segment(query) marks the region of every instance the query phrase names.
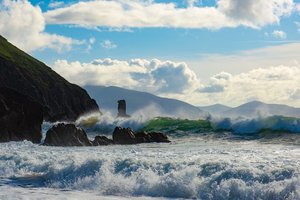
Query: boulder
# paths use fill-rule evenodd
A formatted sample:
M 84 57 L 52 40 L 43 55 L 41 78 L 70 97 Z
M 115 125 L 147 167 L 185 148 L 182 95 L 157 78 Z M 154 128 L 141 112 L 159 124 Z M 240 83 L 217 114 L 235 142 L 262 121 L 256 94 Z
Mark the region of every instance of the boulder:
M 44 142 L 43 145 L 52 146 L 93 146 L 92 142 L 88 139 L 87 135 L 83 129 L 77 127 L 73 124 L 67 124 L 61 123 L 56 125 L 55 125 L 47 131 L 46 137 Z
M 42 137 L 41 132 L 41 125 L 43 121 L 43 107 L 38 103 L 33 101 L 27 96 L 21 94 L 9 88 L 0 87 L 0 142 L 19 141 L 26 140 L 30 141 L 34 143 L 40 143 Z
M 94 140 L 95 141 L 92 141 L 93 146 L 98 146 L 107 145 L 114 144 L 113 140 L 106 138 L 108 137 L 102 136 L 96 136 Z
M 114 129 L 113 136 L 113 140 L 115 144 L 137 144 L 134 132 L 129 128 L 125 128 L 117 127 Z

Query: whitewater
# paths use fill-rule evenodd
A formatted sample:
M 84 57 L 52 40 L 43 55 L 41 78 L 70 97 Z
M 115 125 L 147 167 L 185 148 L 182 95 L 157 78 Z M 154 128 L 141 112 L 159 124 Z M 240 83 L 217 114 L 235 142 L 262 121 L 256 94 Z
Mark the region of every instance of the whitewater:
M 168 144 L 155 143 L 132 145 L 118 145 L 91 147 L 51 147 L 43 146 L 26 141 L 18 142 L 0 143 L 0 199 L 136 199 L 284 199 L 300 199 L 300 151 L 297 134 L 286 134 L 275 137 L 251 138 L 226 132 L 213 133 L 208 131 L 201 132 L 184 130 L 168 130 L 167 134 L 172 142 Z M 95 131 L 100 131 L 108 121 L 104 120 L 88 132 L 89 136 L 93 136 Z M 135 123 L 122 121 L 113 124 L 133 125 Z M 44 126 L 45 130 L 50 125 L 46 123 Z

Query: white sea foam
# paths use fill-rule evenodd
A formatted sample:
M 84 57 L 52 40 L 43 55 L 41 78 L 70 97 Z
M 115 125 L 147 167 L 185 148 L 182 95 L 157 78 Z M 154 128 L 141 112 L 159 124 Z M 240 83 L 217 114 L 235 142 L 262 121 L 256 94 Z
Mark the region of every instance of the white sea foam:
M 0 199 L 5 197 L 20 198 L 53 198 L 57 193 L 67 197 L 95 199 L 100 196 L 101 199 L 122 197 L 130 199 L 134 197 L 220 199 L 300 199 L 300 164 L 298 159 L 300 155 L 300 149 L 296 146 L 272 144 L 262 144 L 255 141 L 243 141 L 205 140 L 199 137 L 179 138 L 171 144 L 145 144 L 130 146 L 80 147 L 69 148 L 57 147 L 47 147 L 35 145 L 29 142 L 13 142 L 0 144 Z

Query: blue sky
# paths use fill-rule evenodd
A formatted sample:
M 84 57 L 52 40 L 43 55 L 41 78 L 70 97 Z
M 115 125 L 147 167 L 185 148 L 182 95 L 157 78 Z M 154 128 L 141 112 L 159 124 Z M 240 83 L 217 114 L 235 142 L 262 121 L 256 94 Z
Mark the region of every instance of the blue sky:
M 132 28 L 128 31 L 109 31 L 109 27 L 100 27 L 88 29 L 69 25 L 47 25 L 46 32 L 58 34 L 74 38 L 78 40 L 87 40 L 91 37 L 95 38 L 97 42 L 91 47 L 94 49 L 86 53 L 86 46 L 82 45 L 74 48 L 71 53 L 67 52 L 63 53 L 49 50 L 39 51 L 33 52 L 33 55 L 47 62 L 52 63 L 58 58 L 67 58 L 72 61 L 77 60 L 87 62 L 95 58 L 104 58 L 108 57 L 118 59 L 129 59 L 141 57 L 151 59 L 151 58 L 168 59 L 188 62 L 192 60 L 197 60 L 203 54 L 231 54 L 246 50 L 254 49 L 266 46 L 271 46 L 300 40 L 295 21 L 299 20 L 299 16 L 296 12 L 290 16 L 282 18 L 280 24 L 272 24 L 256 29 L 241 26 L 236 28 L 223 28 L 218 30 L 214 30 L 191 28 Z M 50 9 L 49 5 L 52 1 L 30 1 L 34 5 L 39 5 L 44 12 Z M 109 40 L 116 44 L 118 48 L 110 49 L 103 48 L 99 43 L 104 40 Z M 270 34 L 275 30 L 282 30 L 287 34 L 287 38 L 283 39 L 274 37 Z M 207 0 L 197 4 L 204 6 L 215 6 L 215 0 Z M 175 2 L 180 7 L 184 7 L 187 3 L 184 1 L 156 1 L 159 2 Z M 67 5 L 77 1 L 62 1 Z
M 177 98 L 198 105 L 204 105 L 216 103 L 235 105 L 251 100 L 260 100 L 272 103 L 283 103 L 300 107 L 300 84 L 296 77 L 288 77 L 288 81 L 281 83 L 286 80 L 285 71 L 290 69 L 292 74 L 298 73 L 300 58 L 297 54 L 300 49 L 300 11 L 299 0 L 227 0 L 177 1 L 124 0 L 56 1 L 1 0 L 0 11 L 0 33 L 17 46 L 46 63 L 67 79 L 78 84 L 113 85 L 150 92 L 162 96 Z M 126 79 L 115 82 L 113 67 L 111 74 L 102 72 L 107 69 L 105 60 L 110 60 L 109 65 L 116 67 Z M 277 85 L 281 87 L 265 95 L 268 85 Z M 177 84 L 172 84 L 177 78 L 183 87 L 180 91 L 176 90 Z M 143 68 L 138 68 L 131 59 L 139 60 Z M 255 83 L 248 93 L 244 92 L 250 83 Z M 255 72 L 258 77 L 263 76 L 263 81 L 251 76 Z M 101 60 L 97 66 L 92 65 L 95 60 Z M 170 90 L 161 90 L 167 85 Z M 272 76 L 282 78 L 268 79 Z M 171 80 L 169 74 L 175 75 Z M 103 78 L 100 73 L 107 74 Z M 245 87 L 237 87 L 237 83 Z M 245 82 L 239 81 L 244 77 Z M 79 64 L 83 68 L 76 68 Z M 134 77 L 143 77 L 138 79 Z

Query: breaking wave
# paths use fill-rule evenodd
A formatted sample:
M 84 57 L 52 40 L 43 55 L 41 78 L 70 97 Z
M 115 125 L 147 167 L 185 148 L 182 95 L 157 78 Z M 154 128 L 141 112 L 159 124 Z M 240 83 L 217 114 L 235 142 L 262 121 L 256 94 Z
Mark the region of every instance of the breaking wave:
M 149 148 L 112 147 L 98 148 L 63 148 L 39 147 L 28 142 L 22 143 L 10 143 L 2 146 L 1 150 L 7 153 L 0 156 L 0 185 L 8 185 L 13 187 L 38 188 L 50 188 L 77 191 L 85 190 L 96 192 L 100 195 L 129 196 L 142 196 L 176 198 L 223 199 L 300 199 L 300 185 L 299 170 L 294 162 L 283 167 L 280 161 L 268 156 L 266 161 L 255 160 L 256 163 L 245 162 L 242 158 L 233 162 L 234 158 L 221 153 L 219 149 L 210 149 L 210 154 L 214 159 L 205 156 L 206 148 L 195 151 L 191 148 L 182 155 L 180 146 L 173 152 L 166 149 L 164 153 L 159 153 L 167 144 L 161 146 L 154 152 L 150 145 Z M 271 167 L 268 163 L 269 159 L 274 159 Z M 222 152 L 228 150 L 223 148 Z
M 220 133 L 225 132 L 230 133 L 233 135 L 242 135 L 249 136 L 263 133 L 267 134 L 278 133 L 300 133 L 300 119 L 298 118 L 279 116 L 264 117 L 250 119 L 246 118 L 211 118 L 194 120 L 166 117 L 157 117 L 151 118 L 141 115 L 134 115 L 130 118 L 115 118 L 110 113 L 106 113 L 103 115 L 89 115 L 79 118 L 76 123 L 81 126 L 90 134 L 104 134 L 111 135 L 116 126 L 129 127 L 136 131 L 144 130 L 145 131 L 160 131 L 172 136 L 180 135 L 181 136 L 187 136 L 191 134 L 197 134 Z

